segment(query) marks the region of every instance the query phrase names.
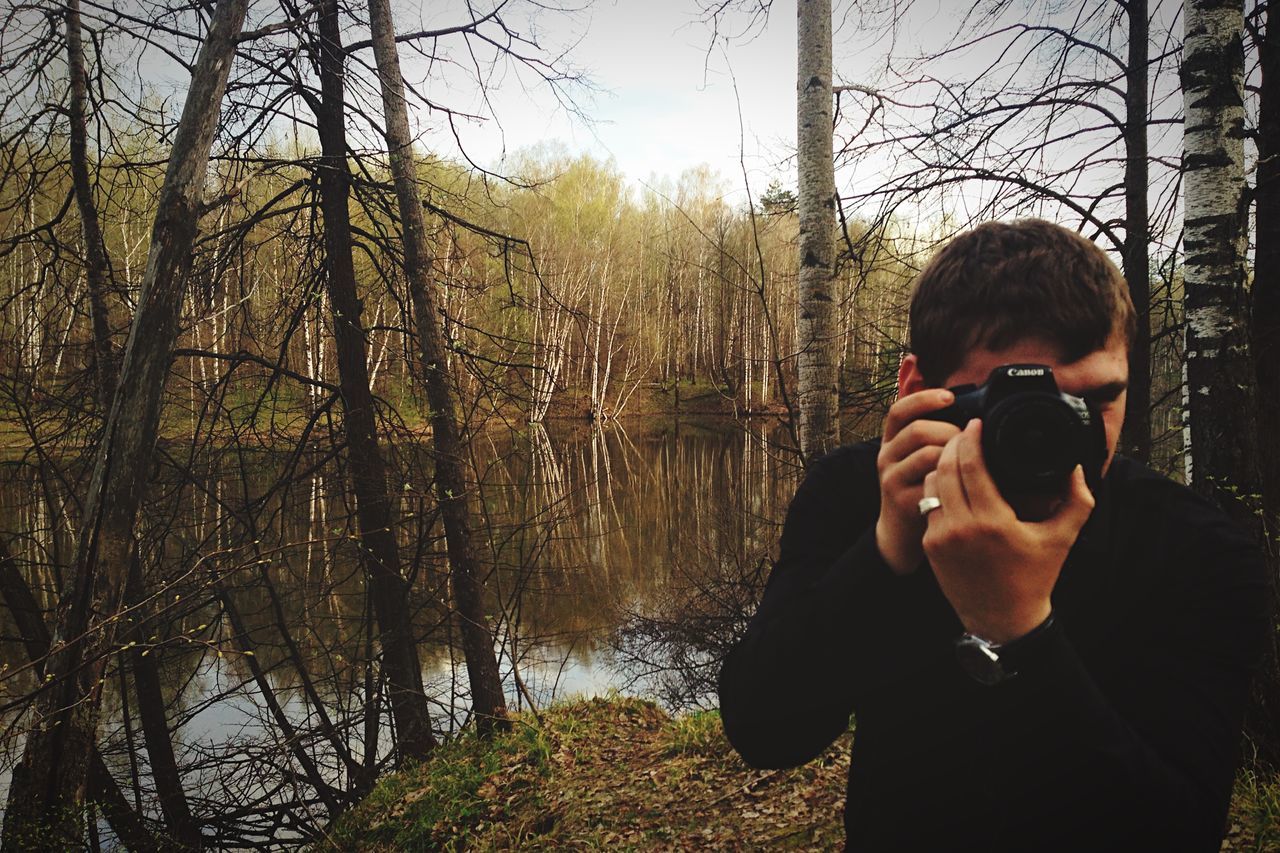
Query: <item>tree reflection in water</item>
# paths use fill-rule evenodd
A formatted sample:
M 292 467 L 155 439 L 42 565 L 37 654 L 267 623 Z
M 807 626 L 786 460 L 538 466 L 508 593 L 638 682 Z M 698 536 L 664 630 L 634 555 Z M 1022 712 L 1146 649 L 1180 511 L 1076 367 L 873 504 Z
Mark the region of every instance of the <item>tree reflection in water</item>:
M 699 470 L 699 460 L 692 460 L 691 481 L 678 471 L 671 482 L 695 484 L 690 490 L 671 495 L 663 581 L 630 601 L 608 636 L 627 690 L 654 697 L 672 711 L 714 707 L 719 664 L 754 612 L 770 570 L 785 511 L 799 475 L 791 454 L 781 449 L 782 434 L 749 429 L 722 448 L 707 468 Z
M 221 847 L 262 847 L 316 835 L 334 814 L 363 793 L 391 758 L 392 731 L 341 455 L 324 448 L 283 453 L 242 447 L 162 465 L 145 512 L 139 552 L 153 589 L 141 644 L 159 663 L 168 725 L 193 813 L 209 844 Z M 480 433 L 470 444 L 490 563 L 489 608 L 506 691 L 512 707 L 539 706 L 574 693 L 599 694 L 615 690 L 652 696 L 675 708 L 707 703 L 719 655 L 754 606 L 796 476 L 787 454 L 771 447 L 769 429 L 686 424 L 530 427 L 522 434 Z M 412 611 L 436 727 L 447 738 L 467 722 L 465 664 L 452 636 L 444 545 L 430 493 L 430 458 L 422 448 L 403 440 L 392 463 L 398 494 L 396 531 L 413 591 Z M 47 475 L 38 461 L 16 460 L 0 467 L 0 527 L 48 619 L 74 532 L 76 483 Z M 106 680 L 101 752 L 121 790 L 151 820 L 159 816 L 126 655 L 117 655 Z M 25 702 L 37 684 L 9 612 L 0 613 L 0 700 L 5 701 L 4 782 L 21 749 Z

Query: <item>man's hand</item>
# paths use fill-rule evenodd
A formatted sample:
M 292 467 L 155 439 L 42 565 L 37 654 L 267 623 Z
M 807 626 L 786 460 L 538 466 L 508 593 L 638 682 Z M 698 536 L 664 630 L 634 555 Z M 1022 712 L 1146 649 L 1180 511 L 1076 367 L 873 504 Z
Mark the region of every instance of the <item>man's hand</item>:
M 926 525 L 918 510 L 918 503 L 924 495 L 924 478 L 935 468 L 947 442 L 961 432 L 953 424 L 919 418 L 929 412 L 943 408 L 953 402 L 955 395 L 944 389 L 930 389 L 902 397 L 891 407 L 885 421 L 881 446 L 877 459 L 881 498 L 880 514 L 875 528 L 876 544 L 886 563 L 896 574 L 908 574 L 916 570 L 924 558 L 921 542 Z
M 981 447 L 981 421 L 974 420 L 944 447 L 935 471 L 925 478 L 923 493 L 938 497 L 942 507 L 929 513 L 922 544 L 942 591 L 969 632 L 1000 645 L 1025 635 L 1046 619 L 1051 611 L 1050 597 L 1068 553 L 1096 504 L 1079 466 L 1073 471 L 1067 496 L 1044 521 L 1023 522 L 999 492 L 984 463 Z

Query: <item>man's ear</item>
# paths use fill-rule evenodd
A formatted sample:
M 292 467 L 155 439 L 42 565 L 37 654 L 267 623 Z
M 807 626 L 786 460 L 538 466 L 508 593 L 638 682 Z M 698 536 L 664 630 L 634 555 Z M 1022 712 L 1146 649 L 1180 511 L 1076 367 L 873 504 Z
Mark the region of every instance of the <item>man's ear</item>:
M 898 378 L 898 398 L 900 399 L 910 394 L 916 393 L 931 387 L 925 380 L 918 366 L 918 357 L 912 353 L 904 356 L 900 363 Z

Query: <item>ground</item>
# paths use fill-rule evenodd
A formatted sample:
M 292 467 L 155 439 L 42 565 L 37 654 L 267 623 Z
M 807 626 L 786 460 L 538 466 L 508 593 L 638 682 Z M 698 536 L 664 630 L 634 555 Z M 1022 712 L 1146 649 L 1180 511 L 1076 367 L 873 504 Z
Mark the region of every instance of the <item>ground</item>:
M 650 702 L 625 698 L 583 700 L 516 717 L 512 732 L 487 745 L 470 736 L 449 744 L 427 765 L 386 778 L 365 801 L 340 820 L 319 850 L 366 851 L 466 850 L 647 850 L 838 849 L 843 841 L 841 815 L 851 733 L 846 733 L 819 758 L 799 769 L 761 772 L 747 767 L 727 746 L 715 711 L 672 717 Z M 1225 851 L 1280 851 L 1280 782 L 1245 775 L 1239 783 Z

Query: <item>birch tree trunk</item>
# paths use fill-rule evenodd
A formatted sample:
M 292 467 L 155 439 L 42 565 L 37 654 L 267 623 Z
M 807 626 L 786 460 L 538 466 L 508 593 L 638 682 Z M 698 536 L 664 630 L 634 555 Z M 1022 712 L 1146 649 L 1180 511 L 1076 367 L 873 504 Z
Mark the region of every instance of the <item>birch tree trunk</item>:
M 481 571 L 473 543 L 468 488 L 454 393 L 449 381 L 445 346 L 439 323 L 421 203 L 416 192 L 412 141 L 389 0 L 371 0 L 369 5 L 371 34 L 383 101 L 388 149 L 403 234 L 405 273 L 410 290 L 421 361 L 419 365 L 426 389 L 435 455 L 435 487 L 444 524 L 455 612 L 458 619 L 478 730 L 485 733 L 509 725 L 492 636 L 485 617 Z
M 1247 344 L 1245 265 L 1247 222 L 1244 173 L 1243 46 L 1243 9 L 1239 0 L 1193 0 L 1185 6 L 1186 30 L 1182 74 L 1185 103 L 1184 156 L 1186 366 L 1191 445 L 1187 450 L 1187 478 L 1194 489 L 1255 529 L 1258 519 L 1242 497 L 1258 493 L 1257 452 L 1254 429 L 1253 369 Z
M 1122 443 L 1126 453 L 1143 462 L 1149 461 L 1151 449 L 1150 287 L 1149 254 L 1148 153 L 1148 0 L 1126 0 L 1125 9 L 1129 22 L 1129 41 L 1126 71 L 1126 118 L 1124 133 L 1126 154 L 1125 181 L 1126 208 L 1123 265 L 1124 273 L 1137 317 L 1137 335 L 1130 352 L 1130 373 Z
M 807 461 L 835 449 L 839 440 L 838 401 L 836 382 L 834 261 L 835 199 L 833 150 L 832 26 L 830 0 L 798 0 L 798 59 L 797 114 L 799 230 L 798 303 L 798 391 L 800 415 L 800 438 L 802 455 Z
M 134 546 L 134 524 L 151 466 L 164 386 L 172 356 L 182 291 L 191 258 L 207 164 L 221 102 L 248 0 L 220 0 L 194 67 L 184 109 L 176 131 L 153 226 L 147 268 L 123 360 L 120 380 L 96 455 L 72 572 L 62 603 L 46 672 L 51 679 L 35 703 L 30 734 L 13 776 L 1 842 L 4 850 L 53 850 L 80 846 L 88 762 L 95 745 L 103 670 L 118 631 L 117 615 Z
M 314 47 L 320 70 L 322 101 L 316 119 L 324 158 L 319 177 L 326 258 L 326 276 L 332 312 L 346 437 L 363 559 L 379 628 L 379 635 L 400 756 L 423 760 L 435 745 L 409 611 L 409 588 L 401 573 L 399 549 L 394 537 L 391 504 L 370 387 L 365 330 L 362 324 L 362 305 L 357 294 L 349 211 L 350 178 L 346 156 L 343 53 L 337 0 L 321 0 L 318 44 Z

